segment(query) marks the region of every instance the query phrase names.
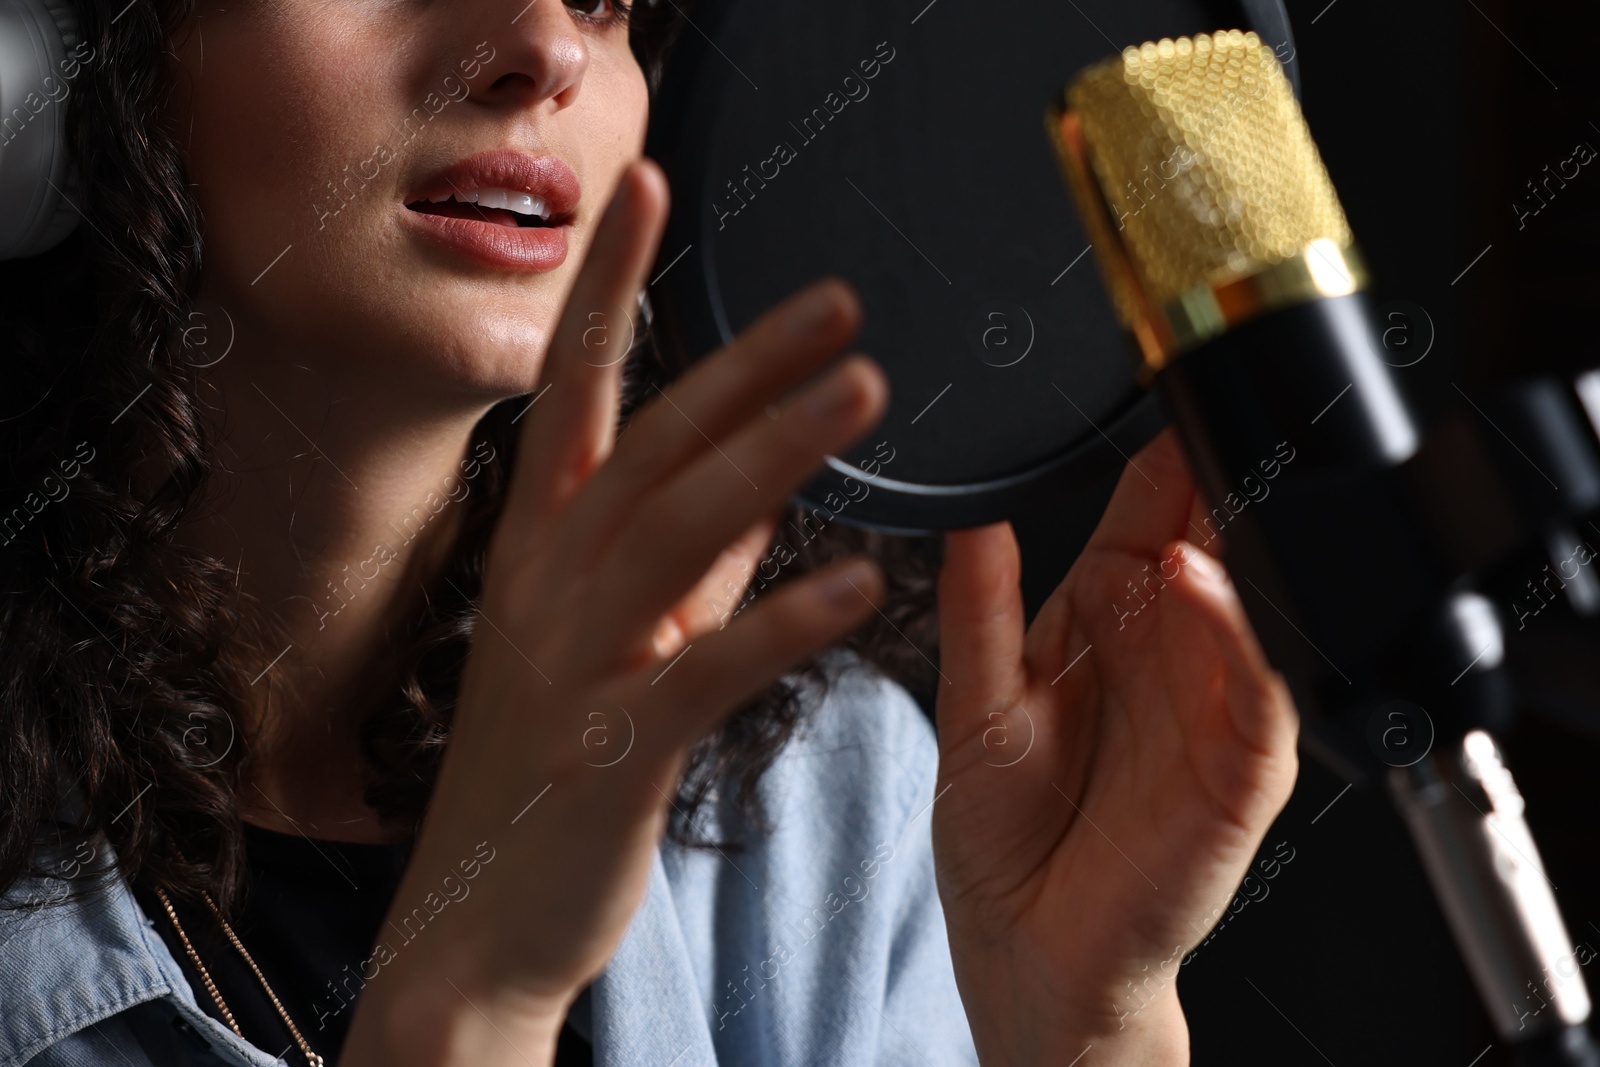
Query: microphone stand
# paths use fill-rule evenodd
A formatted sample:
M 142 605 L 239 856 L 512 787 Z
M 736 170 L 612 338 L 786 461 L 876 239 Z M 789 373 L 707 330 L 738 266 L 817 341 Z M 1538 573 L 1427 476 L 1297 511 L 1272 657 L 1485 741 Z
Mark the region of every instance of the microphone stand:
M 1537 849 L 1523 817 L 1523 800 L 1494 742 L 1485 731 L 1474 730 L 1459 743 L 1436 749 L 1416 764 L 1388 771 L 1388 787 L 1408 826 L 1442 908 L 1499 1037 L 1517 1050 L 1520 1062 L 1529 1066 L 1600 1064 L 1585 1027 L 1592 1006 Z
M 1524 817 L 1524 800 L 1489 731 L 1474 728 L 1429 751 L 1423 759 L 1388 770 L 1385 783 L 1407 825 L 1431 883 L 1497 1033 L 1527 1067 L 1574 1065 L 1600 1067 L 1600 1053 L 1585 1026 L 1593 1008 L 1579 968 L 1588 962 L 1575 951 L 1556 904 L 1554 891 Z M 1577 400 L 1600 376 L 1590 371 L 1572 386 L 1551 377 L 1512 384 L 1494 410 L 1496 426 L 1508 427 L 1526 447 L 1514 457 L 1508 436 L 1492 443 L 1500 471 L 1508 476 L 1523 462 L 1568 486 L 1563 497 L 1550 479 L 1504 478 L 1531 537 L 1546 547 L 1546 564 L 1536 573 L 1555 579 L 1566 609 L 1579 616 L 1600 614 L 1595 577 L 1579 565 L 1566 572 L 1578 557 L 1575 519 L 1600 501 L 1600 407 L 1591 408 Z M 1529 617 L 1528 599 L 1508 575 L 1531 573 L 1532 552 L 1523 563 L 1501 567 L 1484 584 L 1498 593 L 1499 610 L 1476 618 L 1481 658 L 1489 661 L 1486 673 L 1505 673 L 1505 618 L 1516 619 L 1520 631 Z M 1499 678 L 1481 684 L 1506 689 Z M 1549 605 L 1540 598 L 1534 613 Z
M 1404 818 L 1432 887 L 1499 1038 L 1523 1067 L 1600 1067 L 1600 1052 L 1586 1027 L 1592 1008 L 1576 953 L 1524 815 L 1524 801 L 1493 737 L 1511 722 L 1516 697 L 1507 661 L 1508 620 L 1523 623 L 1532 604 L 1583 614 L 1597 613 L 1592 587 L 1574 579 L 1573 531 L 1588 520 L 1570 509 L 1600 497 L 1600 438 L 1567 383 L 1546 379 L 1511 387 L 1495 411 L 1495 426 L 1514 426 L 1518 443 L 1482 432 L 1475 415 L 1458 410 L 1426 435 L 1413 423 L 1419 446 L 1404 462 L 1383 464 L 1376 441 L 1397 432 L 1390 407 L 1387 426 L 1365 425 L 1357 405 L 1307 449 L 1312 469 L 1279 480 L 1283 497 L 1253 504 L 1230 525 L 1227 559 L 1256 632 L 1307 714 L 1306 748 L 1355 782 L 1380 776 Z M 1301 355 L 1317 332 L 1304 321 L 1243 326 L 1282 332 L 1273 342 L 1188 354 L 1156 378 L 1209 501 L 1223 499 L 1267 438 L 1239 431 L 1237 422 L 1215 418 L 1221 394 L 1261 397 L 1264 380 L 1279 387 L 1269 406 L 1297 410 L 1295 391 L 1327 389 L 1319 374 L 1258 376 L 1250 360 L 1284 351 L 1283 340 L 1301 330 Z M 1308 362 L 1349 381 L 1380 347 L 1342 344 L 1314 354 Z M 1526 464 L 1551 472 L 1568 491 L 1559 495 L 1527 476 Z M 1280 312 L 1280 318 L 1311 320 L 1324 313 L 1313 307 Z M 1391 610 L 1379 622 L 1372 610 L 1386 592 Z M 1343 514 L 1362 519 L 1330 530 L 1329 517 Z

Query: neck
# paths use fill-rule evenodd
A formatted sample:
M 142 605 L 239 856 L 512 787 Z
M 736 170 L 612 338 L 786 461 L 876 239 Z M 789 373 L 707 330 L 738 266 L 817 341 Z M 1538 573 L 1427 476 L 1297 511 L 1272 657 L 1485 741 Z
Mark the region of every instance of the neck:
M 271 828 L 342 840 L 377 841 L 391 838 L 364 802 L 359 724 L 371 702 L 392 692 L 403 625 L 418 603 L 421 589 L 445 564 L 487 447 L 470 450 L 471 430 L 498 397 L 450 392 L 397 380 L 400 375 L 353 367 L 343 379 L 276 354 L 234 353 L 210 370 L 219 462 L 207 509 L 179 530 L 179 540 L 227 563 L 237 573 L 240 591 L 283 632 L 275 647 L 246 650 L 254 680 L 247 698 L 252 756 L 239 800 L 246 820 Z

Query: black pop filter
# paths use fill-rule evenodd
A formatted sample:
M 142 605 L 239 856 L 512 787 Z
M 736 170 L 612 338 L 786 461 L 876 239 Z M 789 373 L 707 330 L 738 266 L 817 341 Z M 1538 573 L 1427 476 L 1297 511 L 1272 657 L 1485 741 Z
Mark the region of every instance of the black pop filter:
M 878 359 L 890 377 L 891 405 L 880 427 L 850 454 L 839 456 L 800 495 L 800 503 L 849 523 L 904 533 L 967 526 L 1014 516 L 1041 502 L 1071 497 L 1121 463 L 1165 424 L 1154 398 L 1139 386 L 1127 340 L 1115 320 L 1044 128 L 1045 108 L 1076 71 L 1133 43 L 1225 28 L 1254 29 L 1297 77 L 1282 0 L 1087 0 L 975 6 L 963 0 L 703 0 L 685 8 L 689 18 L 657 96 L 645 152 L 665 167 L 673 190 L 673 210 L 661 246 L 656 287 L 671 303 L 673 324 L 696 357 L 727 341 L 771 304 L 824 273 L 847 277 L 861 295 L 866 317 L 856 347 Z

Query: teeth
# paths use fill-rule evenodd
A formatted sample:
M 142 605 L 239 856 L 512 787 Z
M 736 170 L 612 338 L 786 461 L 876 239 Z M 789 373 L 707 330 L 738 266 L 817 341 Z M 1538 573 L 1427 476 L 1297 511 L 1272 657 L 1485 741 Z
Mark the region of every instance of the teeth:
M 480 206 L 507 209 L 521 214 L 539 216 L 546 216 L 546 203 L 543 199 L 521 192 L 495 188 L 476 189 L 476 201 Z
M 459 202 L 474 203 L 487 208 L 502 208 L 524 215 L 548 217 L 547 202 L 542 198 L 521 192 L 498 188 L 481 188 L 472 190 L 458 191 L 428 198 L 430 203 L 438 203 L 453 199 Z

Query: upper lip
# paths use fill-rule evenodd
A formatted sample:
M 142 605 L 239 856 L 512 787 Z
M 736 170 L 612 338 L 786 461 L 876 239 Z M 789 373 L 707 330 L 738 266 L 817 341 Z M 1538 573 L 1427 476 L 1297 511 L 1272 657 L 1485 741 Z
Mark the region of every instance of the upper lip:
M 458 161 L 427 179 L 409 194 L 406 201 L 408 205 L 431 197 L 486 188 L 499 188 L 540 197 L 545 201 L 550 223 L 568 222 L 580 199 L 581 187 L 576 175 L 560 157 L 547 154 L 535 155 L 508 148 L 482 152 Z

